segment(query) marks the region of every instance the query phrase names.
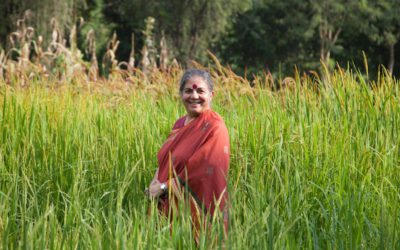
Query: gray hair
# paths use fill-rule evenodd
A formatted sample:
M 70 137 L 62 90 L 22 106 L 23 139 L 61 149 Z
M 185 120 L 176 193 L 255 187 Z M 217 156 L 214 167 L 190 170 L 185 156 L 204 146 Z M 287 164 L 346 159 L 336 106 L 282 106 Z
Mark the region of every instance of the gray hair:
M 208 87 L 209 91 L 213 91 L 213 87 L 214 85 L 211 76 L 207 71 L 198 69 L 188 69 L 190 70 L 186 70 L 182 77 L 180 81 L 180 86 L 179 91 L 182 92 L 186 83 L 193 77 L 197 76 L 203 78 L 203 79 L 206 83 Z

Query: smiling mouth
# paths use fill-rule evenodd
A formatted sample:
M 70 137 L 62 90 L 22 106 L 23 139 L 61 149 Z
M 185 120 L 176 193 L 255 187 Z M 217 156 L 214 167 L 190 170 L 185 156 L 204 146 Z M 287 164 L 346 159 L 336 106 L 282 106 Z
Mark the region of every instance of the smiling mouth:
M 200 104 L 203 102 L 199 101 L 188 101 L 189 104 Z

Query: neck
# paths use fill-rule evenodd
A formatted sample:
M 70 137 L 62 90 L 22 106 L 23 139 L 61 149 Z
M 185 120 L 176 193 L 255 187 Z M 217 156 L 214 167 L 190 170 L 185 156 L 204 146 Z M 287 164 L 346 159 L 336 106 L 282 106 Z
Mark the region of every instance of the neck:
M 184 125 L 188 124 L 189 123 L 194 120 L 202 114 L 202 113 L 201 113 L 197 115 L 192 115 L 188 113 L 187 113 Z M 203 113 L 209 111 L 210 110 L 212 109 L 207 109 L 203 111 Z
M 188 124 L 196 118 L 195 116 L 191 116 L 187 115 L 185 120 L 184 125 L 187 125 Z

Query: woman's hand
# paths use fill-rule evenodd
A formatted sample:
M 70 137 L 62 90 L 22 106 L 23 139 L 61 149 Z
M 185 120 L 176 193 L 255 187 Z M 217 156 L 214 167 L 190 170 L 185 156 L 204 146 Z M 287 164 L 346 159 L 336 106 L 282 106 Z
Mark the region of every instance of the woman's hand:
M 163 192 L 162 188 L 161 190 L 161 184 L 163 184 L 156 179 L 152 181 L 149 188 L 147 190 L 148 194 L 150 198 L 156 198 L 160 196 Z

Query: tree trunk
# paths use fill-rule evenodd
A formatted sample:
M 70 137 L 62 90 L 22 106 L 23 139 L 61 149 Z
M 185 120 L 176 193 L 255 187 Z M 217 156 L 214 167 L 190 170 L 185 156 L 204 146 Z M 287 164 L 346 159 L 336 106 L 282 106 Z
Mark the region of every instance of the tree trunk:
M 388 70 L 391 75 L 393 74 L 394 65 L 395 61 L 395 44 L 389 44 L 389 51 L 390 55 L 388 67 Z
M 334 32 L 334 28 L 329 26 L 327 20 L 326 20 L 320 24 L 319 30 L 319 34 L 321 43 L 320 50 L 320 58 L 322 63 L 329 68 L 329 63 L 331 55 L 331 50 L 334 45 L 335 45 L 342 30 L 339 28 L 335 31 Z

